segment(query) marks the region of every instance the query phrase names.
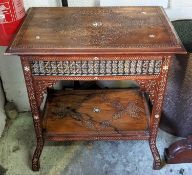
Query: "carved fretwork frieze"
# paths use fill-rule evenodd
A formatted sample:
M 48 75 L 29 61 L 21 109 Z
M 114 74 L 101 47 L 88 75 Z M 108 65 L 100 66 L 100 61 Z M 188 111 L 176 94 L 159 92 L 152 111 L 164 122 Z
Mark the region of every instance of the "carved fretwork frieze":
M 69 57 L 68 60 L 56 61 L 53 60 L 49 61 L 42 61 L 36 60 L 31 62 L 31 70 L 33 75 L 36 76 L 91 76 L 117 76 L 115 75 L 122 76 L 133 75 L 137 76 L 154 75 L 159 75 L 161 71 L 162 60 L 160 59 L 156 59 L 159 57 L 154 57 L 154 59 L 150 59 L 142 60 L 142 57 L 137 57 L 136 61 L 133 57 L 127 57 L 128 60 L 123 60 L 127 58 L 126 57 L 126 56 L 124 57 L 115 58 L 118 59 L 124 59 L 122 60 L 109 60 L 110 58 L 105 57 L 103 58 L 96 57 L 94 58 L 90 57 L 90 60 L 85 60 L 81 61 L 69 60 L 74 57 Z M 63 58 L 67 59 L 64 56 Z M 57 59 L 61 59 L 61 56 L 60 58 Z
M 34 79 L 34 86 L 36 97 L 36 98 L 39 108 L 43 100 L 43 97 L 44 93 L 47 93 L 47 88 L 50 88 L 58 81 L 54 80 L 46 80 L 48 81 L 42 80 L 37 80 L 35 81 Z

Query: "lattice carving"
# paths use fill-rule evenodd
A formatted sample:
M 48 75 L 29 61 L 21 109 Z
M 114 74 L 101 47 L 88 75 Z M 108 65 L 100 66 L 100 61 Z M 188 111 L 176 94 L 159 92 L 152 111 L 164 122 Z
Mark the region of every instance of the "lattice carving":
M 32 74 L 35 75 L 60 76 L 64 75 L 69 76 L 98 76 L 119 75 L 157 75 L 159 74 L 161 70 L 162 60 L 85 60 L 81 61 L 32 61 L 31 64 Z

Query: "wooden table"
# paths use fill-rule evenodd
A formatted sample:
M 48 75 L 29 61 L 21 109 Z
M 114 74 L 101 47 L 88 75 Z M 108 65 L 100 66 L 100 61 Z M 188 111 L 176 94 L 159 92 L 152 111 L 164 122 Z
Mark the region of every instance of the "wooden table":
M 171 59 L 176 54 L 183 54 L 185 51 L 174 30 L 161 7 L 129 7 L 103 8 L 99 7 L 97 8 L 32 8 L 30 9 L 22 26 L 12 43 L 6 51 L 7 56 L 14 54 L 20 56 L 29 97 L 36 135 L 37 140 L 37 144 L 32 161 L 32 169 L 35 171 L 39 170 L 39 160 L 45 140 L 55 141 L 74 140 L 149 140 L 151 150 L 154 160 L 154 169 L 160 169 L 161 165 L 161 159 L 156 144 L 156 138 L 158 130 L 165 87 L 166 87 L 167 75 Z M 118 90 L 113 89 L 60 91 L 48 91 L 48 95 L 43 112 L 39 109 L 43 99 L 43 94 L 59 80 L 133 80 L 140 86 L 139 90 L 128 89 Z

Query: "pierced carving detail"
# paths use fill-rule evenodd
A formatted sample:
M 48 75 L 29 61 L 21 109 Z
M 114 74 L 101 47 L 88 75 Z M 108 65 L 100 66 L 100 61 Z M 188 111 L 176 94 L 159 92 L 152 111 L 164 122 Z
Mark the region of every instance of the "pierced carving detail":
M 47 80 L 49 81 L 37 80 L 39 81 L 34 81 L 35 90 L 37 102 L 39 107 L 40 107 L 41 104 L 43 100 L 43 97 L 44 93 L 47 93 L 47 88 L 49 88 L 53 86 L 57 81 L 55 80 Z
M 155 94 L 157 90 L 157 80 L 136 80 L 140 86 L 141 90 L 147 93 L 148 93 L 150 99 L 153 104 L 155 100 Z
M 88 76 L 121 75 L 159 75 L 159 74 L 161 70 L 162 60 L 100 60 L 96 57 L 92 59 L 94 60 L 72 61 L 32 61 L 31 64 L 32 74 L 34 75 L 57 76 L 67 75 L 65 76 L 77 76 L 79 75 L 84 76 Z

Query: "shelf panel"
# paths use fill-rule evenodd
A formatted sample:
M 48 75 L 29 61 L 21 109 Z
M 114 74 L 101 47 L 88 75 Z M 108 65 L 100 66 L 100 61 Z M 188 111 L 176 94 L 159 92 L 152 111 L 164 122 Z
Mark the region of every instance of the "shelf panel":
M 149 129 L 148 124 L 149 116 L 149 112 L 146 101 L 143 94 L 135 90 L 68 90 L 66 91 L 54 91 L 53 93 L 49 93 L 48 96 L 45 108 L 43 125 L 45 132 L 45 138 L 49 139 L 58 140 L 98 140 L 102 139 L 106 140 L 129 139 L 141 139 L 142 136 L 144 140 L 147 139 L 149 135 Z

